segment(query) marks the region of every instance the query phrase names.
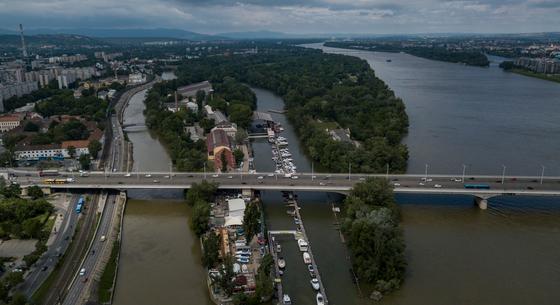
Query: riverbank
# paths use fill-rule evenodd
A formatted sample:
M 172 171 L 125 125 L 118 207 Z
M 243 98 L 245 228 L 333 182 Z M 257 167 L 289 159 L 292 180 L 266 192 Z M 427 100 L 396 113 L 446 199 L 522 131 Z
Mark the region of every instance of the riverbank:
M 560 83 L 560 75 L 558 74 L 549 74 L 539 73 L 531 71 L 526 70 L 524 69 L 515 68 L 507 70 L 504 71 L 514 73 L 526 76 L 540 79 L 554 82 L 559 83 Z

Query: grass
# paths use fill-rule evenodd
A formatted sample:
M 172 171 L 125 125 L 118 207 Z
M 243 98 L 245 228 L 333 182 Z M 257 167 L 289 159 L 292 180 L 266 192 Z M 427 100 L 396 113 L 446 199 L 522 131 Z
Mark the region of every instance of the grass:
M 522 69 L 512 69 L 508 71 L 515 73 L 531 77 L 539 78 L 540 79 L 547 80 L 560 83 L 560 75 L 558 74 L 547 74 L 534 72 Z
M 114 241 L 112 250 L 110 258 L 106 266 L 100 279 L 98 294 L 100 304 L 107 303 L 111 301 L 112 291 L 114 283 L 116 273 L 117 269 L 117 263 L 120 247 L 119 241 Z

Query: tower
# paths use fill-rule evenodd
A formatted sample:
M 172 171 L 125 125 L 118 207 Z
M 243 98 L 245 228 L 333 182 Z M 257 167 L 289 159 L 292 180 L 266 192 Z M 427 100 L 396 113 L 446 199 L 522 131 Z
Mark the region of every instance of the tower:
M 22 24 L 19 24 L 20 34 L 22 47 L 22 51 L 23 59 L 25 60 L 27 57 L 28 56 L 25 44 L 23 28 Z

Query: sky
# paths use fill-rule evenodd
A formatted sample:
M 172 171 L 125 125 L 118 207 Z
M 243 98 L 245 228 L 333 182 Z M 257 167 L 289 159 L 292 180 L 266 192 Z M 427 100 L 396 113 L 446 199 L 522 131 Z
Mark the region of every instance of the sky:
M 416 0 L 0 0 L 0 28 L 15 29 L 20 22 L 27 28 L 175 28 L 209 34 L 242 31 L 274 31 L 303 34 L 316 33 L 395 34 L 418 33 L 511 33 L 560 31 L 560 0 L 482 0 L 478 1 Z

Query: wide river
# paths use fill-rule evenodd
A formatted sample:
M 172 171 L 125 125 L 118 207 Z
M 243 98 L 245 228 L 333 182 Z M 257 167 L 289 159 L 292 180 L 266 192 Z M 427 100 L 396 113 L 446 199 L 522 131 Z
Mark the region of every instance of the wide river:
M 405 101 L 411 124 L 406 142 L 410 150 L 409 172 L 422 173 L 427 162 L 431 172 L 459 173 L 463 164 L 468 165 L 467 172 L 501 174 L 502 164 L 506 165 L 508 173 L 540 174 L 541 165 L 546 165 L 546 174 L 558 174 L 559 160 L 555 157 L 560 148 L 559 129 L 556 119 L 560 109 L 560 85 L 544 81 L 501 72 L 497 67 L 476 68 L 427 60 L 403 54 L 359 52 L 325 48 L 329 52 L 341 52 L 366 59 L 377 73 Z M 382 304 L 557 304 L 560 297 L 560 206 L 560 200 L 552 198 L 502 197 L 492 199 L 488 210 L 482 211 L 473 206 L 472 198 L 464 196 L 408 196 L 396 196 L 402 208 L 408 267 L 405 283 L 401 289 L 383 300 Z M 146 304 L 208 304 L 197 242 L 188 229 L 189 212 L 179 192 L 138 192 L 131 194 L 125 217 L 122 251 L 115 301 L 117 305 Z M 367 304 L 350 281 L 346 251 L 334 226 L 331 204 L 341 204 L 338 196 L 316 193 L 301 193 L 300 198 L 303 217 L 326 289 L 330 304 Z M 157 140 L 145 131 L 128 133 L 134 145 L 135 164 L 140 164 L 140 169 L 168 170 L 169 158 Z M 308 278 L 300 263 L 301 259 L 290 243 L 286 243 L 285 254 L 288 265 L 286 289 L 298 304 L 313 304 Z M 286 213 L 277 192 L 263 193 L 268 223 L 271 229 L 293 229 L 293 223 Z M 274 118 L 284 124 L 294 160 L 300 171 L 310 170 L 310 164 L 301 149 L 293 131 L 282 115 L 272 114 Z M 271 168 L 270 148 L 266 141 L 255 141 L 253 145 L 257 170 L 267 170 Z M 281 109 L 282 99 L 266 91 L 254 88 L 260 110 Z M 136 95 L 125 113 L 126 118 L 142 120 L 143 94 Z

